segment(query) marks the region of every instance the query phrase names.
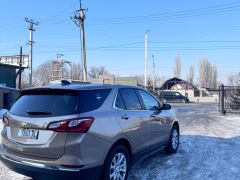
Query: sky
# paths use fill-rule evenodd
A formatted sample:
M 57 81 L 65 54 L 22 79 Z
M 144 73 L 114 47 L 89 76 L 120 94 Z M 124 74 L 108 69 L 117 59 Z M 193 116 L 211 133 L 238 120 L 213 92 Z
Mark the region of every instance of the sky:
M 198 75 L 197 73 L 198 63 L 200 59 L 207 58 L 211 63 L 216 65 L 218 69 L 218 80 L 223 83 L 227 83 L 227 76 L 231 74 L 239 73 L 240 65 L 240 27 L 239 23 L 240 15 L 240 0 L 203 0 L 199 1 L 185 0 L 170 0 L 166 1 L 160 0 L 149 0 L 145 1 L 133 0 L 82 0 L 83 7 L 89 9 L 86 13 L 85 27 L 87 54 L 87 66 L 105 66 L 110 73 L 117 74 L 121 76 L 131 76 L 144 73 L 144 38 L 146 30 L 150 30 L 148 33 L 148 75 L 152 74 L 152 54 L 155 58 L 156 68 L 156 73 L 160 76 L 165 76 L 171 78 L 173 75 L 173 66 L 176 56 L 180 55 L 182 64 L 182 70 L 181 77 L 185 80 L 190 64 L 194 65 L 195 69 L 195 81 L 197 82 Z M 19 47 L 23 46 L 24 55 L 29 53 L 29 47 L 27 43 L 29 39 L 28 23 L 24 21 L 26 16 L 39 22 L 34 33 L 33 62 L 33 68 L 47 61 L 56 59 L 57 53 L 65 54 L 63 59 L 75 62 L 81 62 L 80 32 L 78 27 L 72 22 L 70 18 L 79 7 L 79 0 L 1 0 L 0 4 L 1 8 L 0 25 L 0 56 L 19 54 Z

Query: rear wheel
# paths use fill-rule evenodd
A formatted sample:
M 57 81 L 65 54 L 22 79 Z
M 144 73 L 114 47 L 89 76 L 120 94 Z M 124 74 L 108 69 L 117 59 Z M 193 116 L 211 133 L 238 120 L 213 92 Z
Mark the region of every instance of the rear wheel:
M 128 151 L 125 147 L 121 145 L 116 145 L 118 146 L 113 147 L 109 153 L 105 161 L 103 172 L 103 179 L 106 180 L 126 180 L 127 178 L 130 167 L 130 160 Z
M 179 130 L 178 126 L 174 125 L 173 126 L 171 130 L 169 141 L 167 147 L 165 149 L 168 154 L 171 154 L 176 153 L 177 150 L 179 145 Z

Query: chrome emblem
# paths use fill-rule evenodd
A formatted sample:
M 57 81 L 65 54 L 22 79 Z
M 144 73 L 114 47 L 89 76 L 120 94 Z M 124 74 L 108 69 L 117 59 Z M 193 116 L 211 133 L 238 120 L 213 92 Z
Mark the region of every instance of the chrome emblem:
M 26 122 L 24 122 L 22 123 L 23 127 L 27 127 L 28 125 L 28 123 Z

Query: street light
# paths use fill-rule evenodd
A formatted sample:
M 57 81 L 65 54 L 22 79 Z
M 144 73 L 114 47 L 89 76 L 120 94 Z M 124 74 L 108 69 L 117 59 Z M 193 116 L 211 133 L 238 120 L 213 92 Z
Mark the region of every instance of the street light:
M 145 53 L 144 68 L 144 84 L 145 90 L 147 87 L 147 48 L 148 38 L 148 34 L 147 33 L 151 30 L 147 30 L 145 33 Z
M 153 63 L 153 94 L 155 90 L 155 64 L 154 55 L 152 55 Z

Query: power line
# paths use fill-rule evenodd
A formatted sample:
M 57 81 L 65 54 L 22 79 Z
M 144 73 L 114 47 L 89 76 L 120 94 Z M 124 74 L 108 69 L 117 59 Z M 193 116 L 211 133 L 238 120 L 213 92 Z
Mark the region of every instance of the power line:
M 193 43 L 240 43 L 240 40 L 205 40 L 207 41 L 201 40 L 194 40 L 190 41 L 148 41 L 151 43 L 158 44 L 162 44 L 160 43 L 165 44 L 178 44 Z
M 213 9 L 219 8 L 221 7 L 226 8 L 227 6 L 232 7 L 234 6 L 235 7 L 240 5 L 240 2 L 236 2 L 234 3 L 230 3 L 213 6 L 210 6 L 202 8 L 192 9 L 188 10 L 178 11 L 166 13 L 167 12 L 161 13 L 160 13 L 148 15 L 133 16 L 121 18 L 108 18 L 106 19 L 102 18 L 98 18 L 92 19 L 97 21 L 98 20 L 102 21 L 107 20 L 118 20 L 135 19 L 143 18 L 154 17 L 163 15 L 167 15 L 176 14 L 190 12 L 198 12 L 202 10 Z
M 141 16 L 136 16 L 120 18 L 93 19 L 95 18 L 89 20 L 91 21 L 92 20 L 93 21 L 87 24 L 90 25 L 108 25 L 121 24 L 142 23 L 146 22 L 163 21 L 170 20 L 187 18 L 206 15 L 216 14 L 220 14 L 228 12 L 232 12 L 235 11 L 240 10 L 240 2 L 235 2 L 237 3 L 220 4 L 222 5 L 211 6 L 203 8 L 193 9 L 183 11 L 179 11 L 166 13 L 161 13 L 149 15 Z M 58 19 L 51 18 L 47 19 L 43 19 L 44 21 L 55 22 L 60 23 L 68 21 L 68 19 Z

